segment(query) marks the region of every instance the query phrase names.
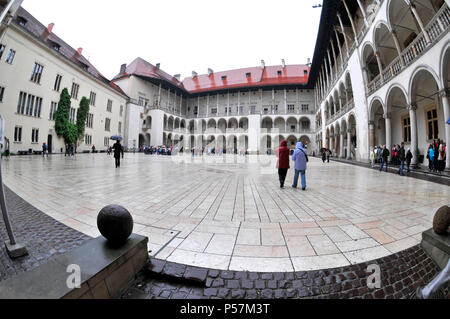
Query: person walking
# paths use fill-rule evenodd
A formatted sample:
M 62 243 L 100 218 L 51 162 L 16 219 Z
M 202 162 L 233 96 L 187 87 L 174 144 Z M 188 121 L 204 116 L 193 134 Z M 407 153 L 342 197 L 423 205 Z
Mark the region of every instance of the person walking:
M 95 152 L 96 148 L 95 150 L 95 145 L 92 145 L 92 153 L 96 153 Z
M 42 146 L 42 149 L 43 157 L 47 156 L 48 158 L 48 147 L 46 143 L 44 142 Z
M 383 146 L 382 159 L 382 163 L 379 170 L 381 172 L 383 169 L 384 165 L 386 165 L 385 168 L 386 173 L 388 170 L 388 159 L 390 155 L 390 153 L 388 149 L 387 149 L 385 145 Z
M 410 169 L 411 164 L 413 156 L 410 148 L 408 148 L 408 150 L 406 154 L 406 159 L 407 169 L 407 173 L 410 173 L 411 170 Z
M 403 172 L 405 162 L 406 158 L 406 153 L 404 147 L 405 145 L 403 141 L 401 144 L 401 146 L 398 151 L 398 159 L 400 162 L 400 166 L 398 174 L 402 176 L 405 176 Z
M 298 142 L 292 159 L 295 163 L 295 171 L 294 182 L 292 186 L 295 190 L 297 188 L 299 176 L 301 175 L 302 189 L 304 192 L 306 189 L 306 174 L 308 157 L 307 156 L 307 152 L 303 147 L 303 146 L 302 142 Z
M 330 163 L 330 160 L 331 152 L 328 148 L 326 151 L 326 152 L 327 163 Z
M 322 153 L 322 160 L 324 164 L 326 162 L 327 154 L 326 155 L 327 151 L 325 150 L 323 150 Z
M 429 170 L 430 172 L 434 170 L 433 164 L 434 162 L 434 151 L 433 146 L 431 143 L 429 146 L 427 157 L 429 161 Z
M 120 161 L 121 155 L 123 151 L 122 147 L 119 140 L 117 140 L 115 144 L 114 144 L 112 148 L 114 153 L 115 163 L 116 168 L 120 168 Z
M 438 158 L 437 169 L 439 173 L 440 174 L 441 174 L 445 167 L 445 158 L 444 145 L 440 143 L 438 153 Z
M 371 167 L 374 168 L 375 168 L 376 151 L 376 148 L 374 148 L 371 152 L 370 158 L 371 160 Z
M 280 184 L 280 188 L 284 188 L 284 185 L 289 168 L 290 170 L 290 165 L 289 161 L 290 151 L 287 145 L 287 141 L 283 140 L 281 143 L 280 148 L 279 147 L 276 154 L 278 158 L 278 160 L 277 165 L 279 177 Z
M 9 139 L 5 138 L 5 157 L 8 158 L 10 157 Z

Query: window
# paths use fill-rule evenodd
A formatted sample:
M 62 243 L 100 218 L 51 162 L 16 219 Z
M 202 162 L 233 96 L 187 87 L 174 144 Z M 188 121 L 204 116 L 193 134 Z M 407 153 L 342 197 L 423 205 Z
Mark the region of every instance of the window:
M 34 64 L 36 65 L 34 65 L 31 77 L 31 81 L 38 84 L 40 83 L 41 78 L 43 70 L 44 67 L 41 65 L 37 63 Z
M 51 102 L 51 107 L 49 116 L 49 120 L 55 120 L 55 115 L 58 105 L 56 102 Z
M 105 137 L 104 140 L 104 145 L 105 147 L 109 147 L 109 142 L 110 138 L 109 137 Z
M 107 118 L 105 120 L 105 131 L 110 131 L 110 129 L 111 119 Z
M 95 93 L 91 91 L 90 94 L 89 104 L 92 106 L 95 106 L 96 98 L 96 93 Z
M 295 105 L 293 104 L 289 104 L 288 107 L 288 112 L 293 113 L 295 110 Z
M 403 142 L 408 143 L 412 142 L 411 141 L 411 121 L 409 115 L 407 116 L 402 117 L 402 128 L 403 138 Z
M 17 112 L 19 114 L 37 117 L 40 117 L 41 113 L 42 101 L 43 99 L 39 97 L 35 97 L 34 95 L 28 94 L 24 92 L 20 92 L 19 97 Z
M 122 104 L 120 107 L 120 115 L 122 118 L 123 115 L 124 107 Z
M 282 76 L 282 71 L 277 71 L 278 76 Z
M 6 47 L 4 46 L 6 45 L 0 44 L 0 60 L 4 52 Z
M 75 83 L 72 84 L 71 97 L 74 99 L 78 99 L 78 97 L 79 85 Z
M 20 26 L 25 26 L 28 21 L 23 17 L 18 17 L 17 20 Z
M 86 127 L 89 128 L 93 128 L 93 120 L 94 114 L 89 113 L 87 117 L 86 123 Z
M 249 78 L 251 77 L 251 73 L 249 72 L 250 73 L 246 73 L 246 77 Z
M 120 135 L 122 132 L 122 122 L 119 122 L 118 125 L 118 131 Z
M 32 135 L 31 139 L 32 143 L 38 143 L 39 139 L 39 129 L 32 129 Z
M 211 110 L 211 114 L 217 114 L 217 108 L 212 108 Z
M 92 137 L 91 135 L 87 135 L 86 133 L 85 138 L 85 145 L 92 145 Z
M 301 108 L 302 106 L 302 111 L 309 111 L 309 104 L 302 104 L 302 105 Z
M 0 86 L 0 102 L 3 102 L 3 100 L 5 88 Z
M 145 106 L 146 108 L 147 104 L 148 106 L 149 100 L 142 97 L 139 97 L 138 105 L 141 106 Z
M 69 119 L 72 124 L 75 124 L 76 114 L 76 110 L 75 108 L 71 108 L 70 111 Z
M 108 100 L 107 105 L 107 112 L 112 112 L 112 106 L 113 102 L 112 100 Z
M 227 80 L 227 76 L 223 76 L 221 77 L 222 81 L 226 81 Z M 223 95 L 222 96 L 223 98 Z
M 60 91 L 60 87 L 62 78 L 62 76 L 58 74 L 56 77 L 54 86 L 54 90 L 58 92 Z
M 15 127 L 14 138 L 14 142 L 21 142 L 22 140 L 22 127 L 18 126 Z
M 426 111 L 427 131 L 427 136 L 428 140 L 432 140 L 440 138 L 439 137 L 439 130 L 438 121 L 437 110 L 433 105 L 432 107 L 427 109 Z
M 10 50 L 5 61 L 6 63 L 11 64 L 12 64 L 16 53 L 17 52 L 12 49 L 10 49 Z

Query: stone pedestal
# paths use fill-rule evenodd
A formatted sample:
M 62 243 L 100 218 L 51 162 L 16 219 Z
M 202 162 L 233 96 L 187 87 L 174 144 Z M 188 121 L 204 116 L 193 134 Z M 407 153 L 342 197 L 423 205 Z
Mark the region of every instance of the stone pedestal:
M 426 252 L 436 263 L 441 269 L 444 269 L 448 262 L 450 257 L 450 237 L 448 233 L 447 236 L 442 236 L 435 233 L 432 228 L 422 233 L 422 241 L 421 246 Z

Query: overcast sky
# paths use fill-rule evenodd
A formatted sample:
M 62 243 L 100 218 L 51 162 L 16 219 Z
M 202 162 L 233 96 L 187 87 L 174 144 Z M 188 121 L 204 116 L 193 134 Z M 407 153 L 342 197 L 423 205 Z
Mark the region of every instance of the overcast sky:
M 308 58 L 312 59 L 320 20 L 321 8 L 313 9 L 312 6 L 323 2 L 319 0 L 160 0 L 128 0 L 124 1 L 110 0 L 78 0 L 74 2 L 65 0 L 24 0 L 23 7 L 45 25 L 56 23 L 53 32 L 76 49 L 82 47 L 84 56 L 105 76 L 111 80 L 119 71 L 122 63 L 130 63 L 138 56 L 153 64 L 161 63 L 161 69 L 172 75 L 181 73 L 182 79 L 191 75 L 192 70 L 204 75 L 211 67 L 215 72 L 246 67 L 259 66 L 261 60 L 265 60 L 266 65 L 280 65 L 283 57 L 287 64 L 305 64 Z

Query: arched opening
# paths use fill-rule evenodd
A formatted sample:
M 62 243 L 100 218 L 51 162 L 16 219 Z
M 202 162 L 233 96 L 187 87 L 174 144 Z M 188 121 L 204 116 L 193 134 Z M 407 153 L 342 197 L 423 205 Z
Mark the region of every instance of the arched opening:
M 201 132 L 202 134 L 206 132 L 207 128 L 207 124 L 206 120 L 201 120 Z
M 223 119 L 219 119 L 218 124 L 218 128 L 219 132 L 225 134 L 227 130 L 227 122 L 226 120 L 222 118 Z
M 178 131 L 180 127 L 180 119 L 178 118 L 176 118 L 174 124 L 174 130 L 177 130 Z
M 334 93 L 334 99 L 335 103 L 336 113 L 339 113 L 340 111 L 340 103 L 339 94 L 337 90 Z
M 348 147 L 349 143 L 348 140 L 348 136 L 347 131 L 348 133 L 347 124 L 347 123 L 344 119 L 341 123 L 341 129 L 344 134 L 343 135 L 343 154 L 344 158 L 349 158 Z
M 237 154 L 238 150 L 238 140 L 236 136 L 233 135 L 229 135 L 231 136 L 228 136 L 227 145 L 227 153 L 230 154 Z
M 145 136 L 143 134 L 139 134 L 139 149 L 143 149 L 142 148 L 145 144 Z
M 165 144 L 163 144 L 169 147 L 171 147 L 173 144 L 172 134 L 170 133 L 169 133 Z
M 228 128 L 230 132 L 234 132 L 237 131 L 237 130 L 239 126 L 238 122 L 236 118 L 231 118 L 230 120 L 229 118 L 228 124 Z
M 443 106 L 439 94 L 439 88 L 435 78 L 428 70 L 422 69 L 414 75 L 411 87 L 411 104 L 418 109 L 415 110 L 417 125 L 418 148 L 419 154 L 425 155 L 430 144 L 437 140 L 445 140 L 445 124 L 447 120 L 444 115 Z M 414 123 L 411 123 L 413 129 Z
M 239 119 L 239 127 L 241 131 L 246 132 L 248 131 L 249 126 L 249 122 L 248 118 L 244 118 L 246 117 Z
M 151 138 L 151 134 L 147 133 L 146 135 L 145 133 L 145 139 L 144 141 L 146 146 L 152 146 L 151 141 L 152 143 Z
M 301 117 L 299 121 L 300 133 L 306 133 L 310 132 L 311 128 L 311 124 L 310 119 L 306 117 Z
M 375 100 L 372 104 L 371 108 L 370 119 L 371 123 L 368 124 L 373 125 L 373 130 L 370 134 L 370 146 L 372 150 L 376 146 L 382 146 L 386 145 L 386 125 L 384 115 L 384 110 L 383 106 L 379 100 Z
M 297 133 L 298 131 L 298 123 L 296 118 L 294 117 L 289 117 L 287 121 L 287 133 Z
M 309 147 L 311 143 L 310 138 L 307 136 L 301 136 L 299 140 L 307 150 L 312 151 L 309 148 Z
M 348 120 L 348 127 L 350 140 L 349 143 L 349 149 L 350 159 L 356 160 L 357 159 L 356 155 L 357 153 L 356 151 L 358 147 L 357 132 L 357 124 L 355 116 L 351 113 Z
M 208 136 L 207 140 L 206 140 L 208 152 L 211 153 L 211 152 L 214 153 L 216 148 L 216 141 L 215 136 L 211 135 L 209 136 Z
M 272 139 L 270 135 L 264 135 L 261 140 L 261 154 L 271 154 L 272 144 Z
M 272 151 L 276 149 L 280 146 L 282 141 L 286 139 L 285 138 L 283 135 L 276 135 L 273 140 L 272 147 Z
M 385 23 L 381 23 L 376 26 L 375 32 L 375 46 L 379 54 L 380 61 L 383 69 L 385 69 L 395 58 L 399 57 L 395 42 L 392 34 Z
M 167 145 L 167 134 L 165 133 L 163 133 L 163 145 Z
M 189 123 L 188 129 L 190 134 L 194 134 L 195 132 L 195 122 L 194 120 L 190 120 Z
M 373 80 L 380 74 L 380 70 L 378 64 L 377 59 L 375 55 L 375 52 L 371 44 L 367 44 L 364 48 L 363 53 L 364 69 L 367 75 L 367 80 L 369 84 L 372 80 Z
M 249 143 L 248 136 L 246 135 L 241 135 L 239 138 L 239 151 L 241 155 L 247 154 L 246 153 L 249 147 Z
M 280 117 L 279 117 L 275 119 L 275 123 L 274 124 L 276 132 L 281 133 L 285 132 L 286 128 L 286 124 L 284 118 Z
M 297 141 L 297 137 L 293 135 L 290 135 L 287 139 L 287 143 L 289 148 L 292 150 L 294 150 L 296 147 Z
M 220 150 L 218 151 L 223 150 L 220 152 L 224 152 L 224 149 L 226 153 L 226 137 L 222 135 L 221 135 L 217 137 L 217 148 Z
M 341 82 L 339 86 L 339 92 L 342 103 L 342 106 L 344 109 L 348 101 L 347 100 L 347 96 L 345 87 L 344 83 Z
M 267 118 L 263 118 L 261 126 L 263 134 L 264 133 L 270 133 L 272 130 L 273 126 L 273 122 L 271 118 L 269 117 L 265 117 Z
M 151 116 L 147 116 L 146 121 L 145 119 L 144 127 L 148 129 L 151 129 L 152 127 L 152 118 Z
M 333 96 L 331 96 L 330 99 L 330 112 L 331 116 L 334 116 L 335 112 L 335 105 Z
M 207 132 L 210 133 L 216 133 L 217 125 L 216 121 L 214 119 L 210 119 L 208 122 L 207 127 Z
M 331 129 L 327 128 L 326 133 L 326 143 L 325 147 L 326 149 L 330 149 L 330 130 Z
M 340 156 L 341 152 L 341 133 L 340 135 L 341 129 L 339 123 L 336 123 L 334 135 L 335 137 L 335 157 L 336 157 Z
M 353 91 L 352 82 L 351 78 L 350 73 L 347 73 L 346 78 L 346 85 L 347 97 L 348 103 L 354 102 L 353 101 Z

